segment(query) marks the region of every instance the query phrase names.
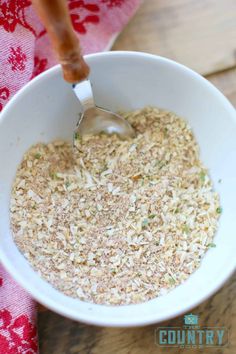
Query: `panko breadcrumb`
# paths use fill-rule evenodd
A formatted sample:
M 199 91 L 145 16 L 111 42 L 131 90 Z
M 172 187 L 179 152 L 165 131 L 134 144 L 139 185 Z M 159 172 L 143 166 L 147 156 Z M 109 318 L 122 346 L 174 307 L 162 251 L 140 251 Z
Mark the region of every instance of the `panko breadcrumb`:
M 214 247 L 213 238 L 217 228 L 218 218 L 221 211 L 218 194 L 214 191 L 207 171 L 199 159 L 199 149 L 192 132 L 184 120 L 173 113 L 155 108 L 146 108 L 123 114 L 137 132 L 137 136 L 132 140 L 122 141 L 115 135 L 106 135 L 92 136 L 77 140 L 77 147 L 74 151 L 70 143 L 63 141 L 57 141 L 47 144 L 40 143 L 30 148 L 26 153 L 18 169 L 12 190 L 11 207 L 11 224 L 15 242 L 20 250 L 36 271 L 57 289 L 70 296 L 93 303 L 117 305 L 143 302 L 163 294 L 184 281 L 200 265 L 201 259 L 209 247 Z

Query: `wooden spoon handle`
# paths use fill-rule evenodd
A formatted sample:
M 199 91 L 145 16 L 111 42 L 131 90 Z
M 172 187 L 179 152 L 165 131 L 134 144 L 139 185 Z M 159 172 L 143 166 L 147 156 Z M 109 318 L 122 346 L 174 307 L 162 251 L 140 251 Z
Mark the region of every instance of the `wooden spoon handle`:
M 87 78 L 89 74 L 89 67 L 85 62 L 81 53 L 79 41 L 73 29 L 69 13 L 66 2 L 66 0 L 31 0 L 46 29 L 52 42 L 54 48 L 58 55 L 59 61 L 62 66 L 63 74 L 65 80 L 71 83 L 76 83 Z

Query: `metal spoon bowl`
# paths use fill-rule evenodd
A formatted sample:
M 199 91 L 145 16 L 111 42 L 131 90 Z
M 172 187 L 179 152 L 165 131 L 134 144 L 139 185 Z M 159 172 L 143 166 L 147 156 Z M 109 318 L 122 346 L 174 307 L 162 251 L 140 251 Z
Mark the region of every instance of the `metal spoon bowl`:
M 111 112 L 111 111 L 97 106 L 95 103 L 91 84 L 89 80 L 85 80 L 77 84 L 72 85 L 75 93 L 81 104 L 82 108 L 82 112 L 80 113 L 78 122 L 75 131 L 74 138 L 78 134 L 82 137 L 85 135 L 93 135 L 98 134 L 102 132 L 109 134 L 116 134 L 122 139 L 134 138 L 135 134 L 134 130 L 129 123 L 122 117 L 116 113 Z

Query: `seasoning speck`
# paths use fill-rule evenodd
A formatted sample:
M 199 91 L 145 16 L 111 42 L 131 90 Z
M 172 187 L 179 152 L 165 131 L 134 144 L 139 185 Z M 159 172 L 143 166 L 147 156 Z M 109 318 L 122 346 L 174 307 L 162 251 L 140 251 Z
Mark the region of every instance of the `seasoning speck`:
M 210 243 L 206 246 L 209 248 L 215 248 L 216 246 L 216 244 L 214 243 Z

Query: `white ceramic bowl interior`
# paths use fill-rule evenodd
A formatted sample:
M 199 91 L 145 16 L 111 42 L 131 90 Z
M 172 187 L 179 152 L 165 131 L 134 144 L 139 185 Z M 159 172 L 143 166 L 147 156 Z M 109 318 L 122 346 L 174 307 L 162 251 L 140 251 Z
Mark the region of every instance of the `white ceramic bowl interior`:
M 187 120 L 192 128 L 200 146 L 202 160 L 209 169 L 215 188 L 220 194 L 223 211 L 220 221 L 220 226 L 215 238 L 216 248 L 209 250 L 203 260 L 200 268 L 185 282 L 167 294 L 142 304 L 116 307 L 92 304 L 65 296 L 39 277 L 33 270 L 14 244 L 9 225 L 9 203 L 12 183 L 18 166 L 25 151 L 33 144 L 40 142 L 48 142 L 56 138 L 71 139 L 73 129 L 77 120 L 79 106 L 70 86 L 63 81 L 59 66 L 53 68 L 37 77 L 16 94 L 1 114 L 0 123 L 0 234 L 1 243 L 0 250 L 1 261 L 14 278 L 40 302 L 49 308 L 63 315 L 86 323 L 109 326 L 135 326 L 158 322 L 178 315 L 194 307 L 215 292 L 233 272 L 235 266 L 236 236 L 236 114 L 234 109 L 224 96 L 213 86 L 198 74 L 183 66 L 167 59 L 142 53 L 128 52 L 111 52 L 90 55 L 85 58 L 91 67 L 91 77 L 97 104 L 115 110 L 131 110 L 151 105 L 173 111 Z M 219 178 L 222 182 L 218 183 Z

